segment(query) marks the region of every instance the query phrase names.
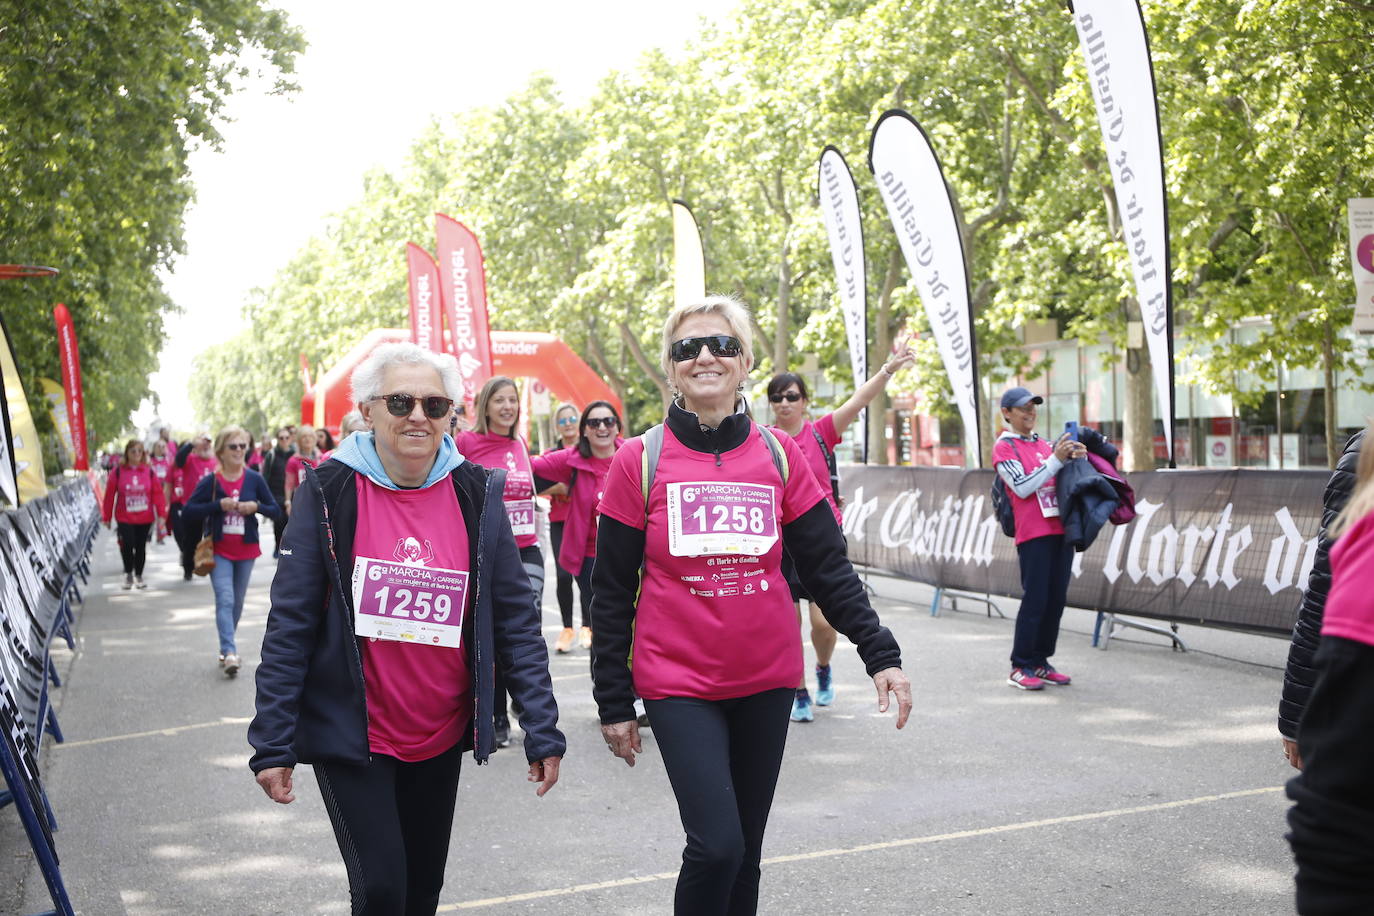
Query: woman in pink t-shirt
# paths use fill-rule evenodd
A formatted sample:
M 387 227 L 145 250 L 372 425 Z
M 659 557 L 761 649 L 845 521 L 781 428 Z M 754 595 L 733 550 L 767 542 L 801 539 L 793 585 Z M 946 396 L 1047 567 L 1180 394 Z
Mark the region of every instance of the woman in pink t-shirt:
M 459 432 L 455 438 L 455 444 L 461 454 L 478 465 L 506 471 L 504 502 L 521 561 L 529 578 L 537 610 L 542 607 L 544 564 L 539 546 L 536 521 L 534 480 L 527 444 L 515 433 L 520 417 L 519 394 L 512 379 L 495 375 L 484 384 L 475 401 L 475 422 L 472 430 Z M 508 747 L 510 728 L 504 677 L 498 665 L 493 708 L 497 747 Z
M 322 459 L 318 446 L 318 436 L 314 426 L 302 425 L 296 428 L 295 437 L 296 451 L 287 461 L 284 483 L 285 501 L 285 510 L 288 516 L 291 510 L 292 495 L 304 480 L 306 467 L 316 468 Z
M 903 341 L 879 372 L 857 389 L 853 395 L 834 411 L 813 422 L 808 415 L 809 395 L 805 381 L 800 375 L 790 372 L 779 373 L 770 380 L 767 391 L 774 418 L 774 427 L 792 438 L 801 450 L 807 465 L 820 483 L 837 521 L 841 521 L 839 486 L 834 451 L 851 422 L 885 387 L 896 372 L 914 363 L 915 356 L 907 341 Z M 812 642 L 816 655 L 815 670 L 818 688 L 814 704 L 828 707 L 835 698 L 830 663 L 837 640 L 836 631 L 828 623 L 816 602 L 805 591 L 789 557 L 784 554 L 784 573 L 800 618 L 800 599 L 808 599 Z M 792 721 L 809 722 L 815 718 L 804 674 L 796 693 L 791 714 Z
M 558 450 L 532 459 L 532 467 L 538 478 L 568 487 L 570 507 L 560 528 L 567 525 L 554 540 L 557 566 L 560 572 L 574 576 L 579 586 L 582 614 L 581 645 L 589 649 L 594 635 L 590 627 L 591 576 L 595 558 L 598 506 L 614 455 L 622 443 L 620 415 L 608 401 L 598 400 L 588 404 L 577 427 L 577 443 L 573 448 Z M 564 630 L 556 646 L 558 652 L 567 652 L 572 646 L 571 611 L 570 607 L 564 618 Z
M 573 589 L 574 575 L 556 562 L 556 595 L 564 628 L 556 642 L 556 651 L 561 654 L 569 652 L 577 636 L 573 628 Z M 555 483 L 538 494 L 548 498 L 550 507 L 548 516 L 551 548 L 556 559 L 560 552 L 564 529 L 569 510 L 568 486 L 563 483 Z M 578 444 L 579 412 L 575 405 L 564 402 L 557 407 L 553 417 L 555 438 L 559 444 L 547 451 L 545 455 L 564 449 L 574 448 Z M 588 643 L 590 638 L 588 609 L 589 594 L 584 598 L 582 623 Z
M 179 548 L 184 580 L 190 581 L 193 575 L 195 548 L 202 536 L 200 524 L 183 518 L 185 506 L 198 483 L 207 475 L 213 472 L 217 464 L 212 448 L 212 439 L 208 431 L 202 430 L 196 433 L 190 445 L 185 445 L 178 449 L 169 478 L 169 523 Z
M 470 818 L 453 827 L 463 752 L 484 764 L 495 747 L 490 703 L 493 669 L 500 658 L 521 711 L 528 776 L 541 796 L 556 784 L 567 741 L 557 727 L 557 712 L 540 624 L 503 506 L 504 471 L 490 471 L 462 458 L 447 434 L 454 402 L 463 392 L 456 359 L 406 342 L 379 345 L 354 371 L 351 390 L 371 429 L 344 439 L 334 457 L 306 476 L 280 553 L 257 677 L 256 714 L 247 734 L 255 752 L 250 764 L 262 789 L 277 803 L 292 803 L 294 768 L 310 762 L 346 868 L 355 913 L 435 913 L 453 836 L 471 839 L 481 832 Z M 302 913 L 318 902 L 302 899 L 277 908 Z
M 146 546 L 152 526 L 165 518 L 167 512 L 161 486 L 153 469 L 147 461 L 144 444 L 138 439 L 130 439 L 126 444 L 122 461 L 108 475 L 102 509 L 102 519 L 108 525 L 117 526 L 119 546 L 125 574 L 123 589 L 146 587 L 142 577 L 146 559 Z
M 642 697 L 688 835 L 674 900 L 678 914 L 754 913 L 757 906 L 762 840 L 780 767 L 795 687 L 801 675 L 800 631 L 780 566 L 784 547 L 794 555 L 804 583 L 837 629 L 854 641 L 877 688 L 881 712 L 897 696 L 899 729 L 910 715 L 911 699 L 896 640 L 880 622 L 846 556 L 841 531 L 814 475 L 801 470 L 802 456 L 794 442 L 753 424 L 740 393 L 753 362 L 751 322 L 746 308 L 732 298 L 712 297 L 673 309 L 664 327 L 662 367 L 676 394 L 663 427 L 627 443 L 615 456 L 603 491 L 593 582 L 593 679 L 603 736 L 611 752 L 632 765 L 642 748 L 633 702 Z

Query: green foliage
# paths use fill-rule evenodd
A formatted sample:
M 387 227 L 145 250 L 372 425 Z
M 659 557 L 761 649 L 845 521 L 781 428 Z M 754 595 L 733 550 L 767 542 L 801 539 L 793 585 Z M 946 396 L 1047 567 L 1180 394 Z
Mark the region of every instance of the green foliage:
M 834 382 L 853 384 L 815 189 L 817 156 L 827 142 L 841 148 L 856 174 L 863 211 L 875 358 L 902 328 L 923 333 L 927 322 L 864 161 L 871 125 L 887 107 L 906 107 L 931 134 L 954 196 L 965 243 L 982 370 L 989 376 L 1045 370 L 1027 365 L 1020 330 L 1029 319 L 1056 318 L 1067 336 L 1125 344 L 1133 287 L 1077 34 L 1061 0 L 747 0 L 729 22 L 706 29 L 678 55 L 649 52 L 630 71 L 609 73 L 586 104 L 569 106 L 542 74 L 498 107 L 447 116 L 418 139 L 405 170 L 370 176 L 364 195 L 300 252 L 249 308 L 255 343 L 239 410 L 266 403 L 268 415 L 288 414 L 299 395 L 298 353 L 326 366 L 369 328 L 405 320 L 403 242 L 432 243 L 432 212 L 440 209 L 468 222 L 484 240 L 495 327 L 555 330 L 584 355 L 626 400 L 632 429 L 647 424 L 662 411 L 656 335 L 672 297 L 670 198 L 686 198 L 702 226 L 709 289 L 738 294 L 756 310 L 756 379 L 812 353 Z M 1354 346 L 1334 331 L 1350 320 L 1344 198 L 1368 194 L 1374 164 L 1369 81 L 1374 14 L 1366 5 L 1328 0 L 1160 0 L 1146 5 L 1166 153 L 1176 306 L 1196 377 L 1214 391 L 1235 394 L 1241 368 L 1272 381 L 1277 352 L 1291 365 L 1351 364 Z M 949 392 L 933 341 L 925 336 L 917 367 L 893 385 L 919 391 L 937 414 L 949 413 Z M 1263 314 L 1274 326 L 1255 342 L 1234 340 L 1237 323 Z M 205 393 L 203 412 L 222 408 Z
M 83 364 L 88 430 L 97 443 L 115 437 L 144 396 L 162 342 L 164 316 L 173 308 L 159 279 L 182 250 L 182 216 L 194 193 L 187 172 L 187 152 L 198 145 L 218 146 L 217 124 L 225 98 L 251 74 L 244 60 L 254 58 L 258 69 L 276 75 L 282 92 L 303 40 L 279 12 L 256 0 L 174 4 L 149 0 L 49 0 L 43 3 L 0 1 L 0 261 L 55 266 L 62 274 L 47 280 L 0 281 L 0 308 L 9 326 L 25 386 L 40 428 L 50 425 L 35 379 L 60 377 L 51 306 L 65 301 L 73 316 Z

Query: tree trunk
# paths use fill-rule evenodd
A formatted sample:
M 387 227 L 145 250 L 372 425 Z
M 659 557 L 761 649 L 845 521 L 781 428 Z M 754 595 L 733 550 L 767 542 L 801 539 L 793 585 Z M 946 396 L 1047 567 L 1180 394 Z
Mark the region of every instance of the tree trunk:
M 671 401 L 671 392 L 661 368 L 653 364 L 646 356 L 638 340 L 627 323 L 622 321 L 619 325 L 620 333 L 637 365 L 658 388 L 662 397 L 664 414 L 666 414 Z
M 891 350 L 891 304 L 892 296 L 900 281 L 903 264 L 901 249 L 893 245 L 878 302 L 877 314 L 873 329 L 873 343 L 868 362 L 870 367 L 883 365 Z M 889 402 L 887 392 L 882 389 L 867 408 L 868 423 L 869 463 L 887 464 L 886 410 Z M 856 388 L 864 383 L 865 379 L 855 379 Z
M 1341 455 L 1342 445 L 1339 440 L 1337 425 L 1334 341 L 1334 330 L 1329 314 L 1325 320 L 1323 346 L 1324 392 L 1324 417 L 1326 448 L 1328 460 L 1328 468 L 1334 470 Z
M 1136 349 L 1127 349 L 1125 360 L 1125 400 L 1123 414 L 1123 438 L 1122 459 L 1125 471 L 1146 471 L 1155 469 L 1153 434 L 1154 420 L 1152 363 L 1147 345 Z
M 779 254 L 778 285 L 775 306 L 775 329 L 773 345 L 773 374 L 789 370 L 788 359 L 791 340 L 790 316 L 792 285 L 792 266 L 790 262 L 790 220 L 785 220 L 784 240 Z

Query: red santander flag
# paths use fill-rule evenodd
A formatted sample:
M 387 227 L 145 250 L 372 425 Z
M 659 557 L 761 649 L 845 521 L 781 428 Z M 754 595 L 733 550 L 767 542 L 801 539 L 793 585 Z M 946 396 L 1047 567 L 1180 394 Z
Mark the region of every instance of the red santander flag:
M 73 468 L 79 471 L 89 470 L 89 465 L 79 353 L 74 324 L 65 304 L 58 303 L 53 310 L 57 333 L 62 375 L 73 448 Z
M 441 316 L 440 280 L 438 267 L 433 257 L 421 247 L 412 243 L 407 243 L 408 288 L 409 294 L 411 340 L 421 347 L 436 352 L 444 352 Z
M 457 360 L 464 387 L 464 398 L 470 418 L 478 389 L 492 374 L 492 351 L 489 328 L 486 284 L 482 250 L 475 234 L 463 224 L 442 213 L 436 213 L 437 261 L 449 336 L 448 347 Z

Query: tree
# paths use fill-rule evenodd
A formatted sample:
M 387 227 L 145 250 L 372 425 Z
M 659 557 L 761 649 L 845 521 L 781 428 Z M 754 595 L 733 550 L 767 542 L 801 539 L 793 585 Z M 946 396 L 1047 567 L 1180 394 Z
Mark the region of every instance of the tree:
M 49 425 L 35 379 L 59 376 L 50 307 L 63 300 L 71 310 L 83 358 L 87 423 L 94 441 L 108 440 L 125 427 L 130 413 L 149 392 L 147 383 L 163 339 L 163 317 L 173 308 L 158 273 L 173 268 L 182 246 L 182 220 L 193 193 L 187 170 L 187 151 L 199 145 L 218 146 L 223 102 L 254 70 L 275 77 L 277 91 L 289 91 L 294 59 L 304 42 L 281 13 L 256 0 L 177 4 L 132 0 L 110 3 L 64 0 L 36 4 L 7 1 L 0 7 L 0 207 L 0 250 L 5 260 L 54 266 L 62 271 L 56 279 L 0 284 L 0 305 L 12 332 L 18 362 L 39 426 Z

